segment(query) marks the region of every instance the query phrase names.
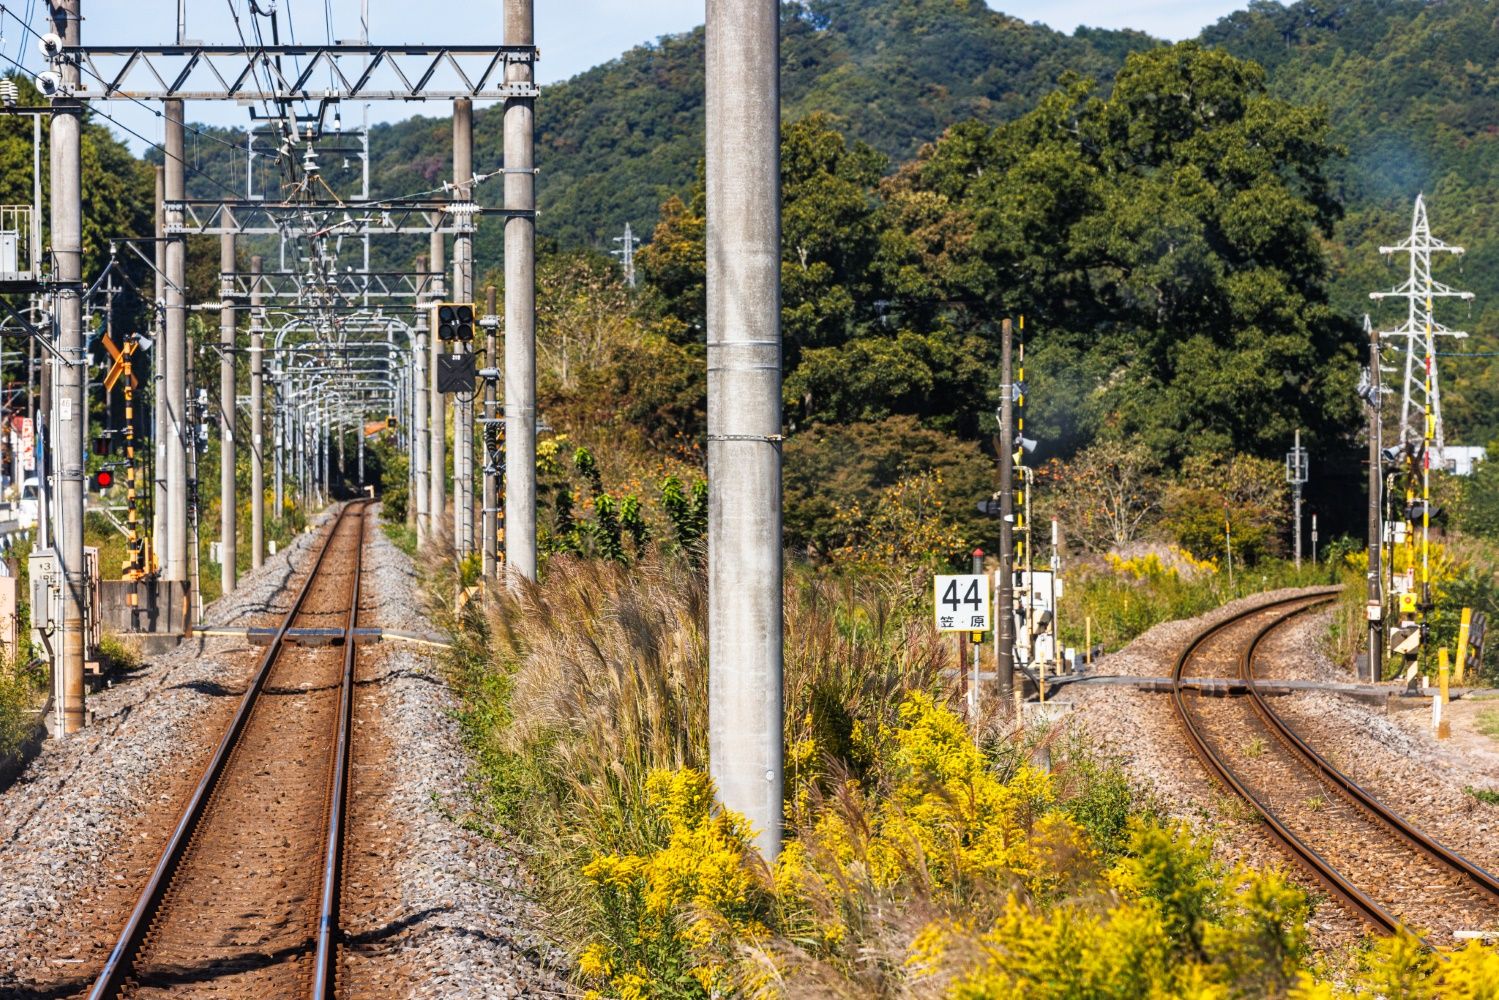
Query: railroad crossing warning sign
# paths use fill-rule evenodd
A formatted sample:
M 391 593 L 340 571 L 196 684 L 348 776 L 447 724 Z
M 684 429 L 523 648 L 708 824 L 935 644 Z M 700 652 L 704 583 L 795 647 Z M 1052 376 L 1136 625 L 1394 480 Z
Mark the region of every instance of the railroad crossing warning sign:
M 983 574 L 937 575 L 934 579 L 934 605 L 936 626 L 939 631 L 981 632 L 991 629 L 991 611 L 989 577 Z
M 130 357 L 137 349 L 137 342 L 133 339 L 127 341 L 124 349 L 118 348 L 108 334 L 101 336 L 101 342 L 114 361 L 104 380 L 104 390 L 110 392 L 122 375 L 127 376 L 131 390 L 138 388 L 138 381 L 131 369 Z

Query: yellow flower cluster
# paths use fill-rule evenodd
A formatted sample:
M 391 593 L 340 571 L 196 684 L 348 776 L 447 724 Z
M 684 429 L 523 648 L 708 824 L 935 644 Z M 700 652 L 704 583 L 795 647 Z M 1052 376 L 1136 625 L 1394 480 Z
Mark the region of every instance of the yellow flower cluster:
M 1229 1000 L 1233 997 L 1282 995 L 1296 972 L 1305 947 L 1306 897 L 1276 871 L 1261 875 L 1240 869 L 1224 872 L 1211 864 L 1209 847 L 1183 830 L 1136 824 L 1129 854 L 1103 875 L 1102 885 L 1087 885 L 1051 907 L 1012 892 L 992 925 L 976 932 L 971 921 L 938 920 L 926 926 L 909 947 L 906 966 L 916 976 L 953 975 L 943 995 L 950 1000 L 1043 1000 L 1082 997 L 1104 1000 Z
M 943 898 L 956 901 L 979 885 L 1005 884 L 1030 893 L 1048 893 L 1067 868 L 1051 863 L 1062 853 L 1084 858 L 1089 852 L 1084 835 L 1064 813 L 1049 809 L 1055 794 L 1048 774 L 1023 765 L 1007 781 L 999 778 L 959 718 L 926 693 L 909 695 L 898 711 L 898 725 L 882 733 L 882 762 L 890 784 L 879 797 L 867 795 L 854 781 L 845 782 L 820 809 L 806 811 L 811 826 L 799 840 L 786 844 L 775 870 L 776 897 L 801 940 L 812 940 L 831 951 L 852 937 L 861 921 L 859 885 L 876 894 L 916 880 Z
M 1127 558 L 1111 553 L 1105 555 L 1105 561 L 1116 573 L 1129 576 L 1136 580 L 1158 580 L 1218 573 L 1218 566 L 1215 560 L 1206 558 L 1200 559 L 1178 545 L 1169 545 L 1167 558 L 1163 559 L 1159 553 L 1153 551 Z
M 727 987 L 723 962 L 736 945 L 763 939 L 768 933 L 756 915 L 757 886 L 748 859 L 751 830 L 746 819 L 715 806 L 712 779 L 697 770 L 654 771 L 647 779 L 647 801 L 669 830 L 666 847 L 648 856 L 607 854 L 595 857 L 583 867 L 582 876 L 598 889 L 610 931 L 607 939 L 592 942 L 579 957 L 578 970 L 584 979 L 625 1000 L 679 995 L 662 989 L 664 982 L 680 985 L 684 978 L 699 985 L 704 996 L 722 995 Z

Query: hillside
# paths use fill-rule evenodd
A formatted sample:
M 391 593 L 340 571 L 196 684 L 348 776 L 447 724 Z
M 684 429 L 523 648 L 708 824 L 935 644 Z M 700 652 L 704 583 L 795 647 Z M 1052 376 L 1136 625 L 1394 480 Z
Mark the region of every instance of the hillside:
M 1347 209 L 1334 234 L 1332 302 L 1355 316 L 1369 310 L 1378 325 L 1394 325 L 1400 318 L 1396 303 L 1378 309 L 1367 293 L 1393 286 L 1403 278 L 1402 262 L 1386 265 L 1377 252 L 1378 245 L 1398 242 L 1408 231 L 1412 198 L 1425 191 L 1434 235 L 1468 249 L 1464 263 L 1437 262 L 1437 278 L 1477 293 L 1472 308 L 1454 302 L 1441 313 L 1449 326 L 1473 332 L 1471 339 L 1438 347 L 1462 354 L 1491 354 L 1499 349 L 1499 212 L 1493 205 L 1499 177 L 1499 10 L 1485 0 L 1346 0 L 1332 5 L 1309 0 L 1290 6 L 1256 0 L 1246 9 L 1205 30 L 1202 39 L 1267 67 L 1272 93 L 1297 103 L 1324 105 L 1349 156 L 1329 168 Z M 1494 357 L 1453 357 L 1443 361 L 1445 411 L 1451 440 L 1481 444 L 1499 437 L 1499 368 Z
M 1255 2 L 1204 31 L 1201 40 L 1267 67 L 1270 94 L 1296 104 L 1323 107 L 1347 156 L 1330 161 L 1326 170 L 1343 212 L 1328 241 L 1332 307 L 1354 320 L 1369 309 L 1381 325 L 1398 321 L 1394 304 L 1377 310 L 1367 293 L 1397 284 L 1402 270 L 1381 260 L 1376 247 L 1402 239 L 1415 193 L 1426 192 L 1436 234 L 1469 250 L 1464 265 L 1444 261 L 1438 277 L 1478 293 L 1471 310 L 1456 304 L 1445 317 L 1476 335 L 1447 349 L 1460 353 L 1443 363 L 1450 440 L 1481 443 L 1499 435 L 1499 370 L 1491 321 L 1499 315 L 1499 216 L 1485 195 L 1499 187 L 1499 32 L 1488 0 L 1346 0 L 1337 4 Z M 1106 87 L 1127 54 L 1156 44 L 1141 33 L 1082 30 L 1070 36 L 1004 16 L 977 0 L 810 0 L 786 7 L 783 22 L 783 94 L 788 121 L 823 111 L 845 135 L 884 154 L 892 171 L 956 121 L 1014 121 L 1070 72 L 1096 78 Z M 648 239 L 664 199 L 689 190 L 702 153 L 702 37 L 701 29 L 634 48 L 619 58 L 545 90 L 539 105 L 540 233 L 551 245 L 609 247 L 627 220 Z M 373 190 L 385 194 L 425 191 L 444 181 L 451 151 L 448 119 L 417 118 L 373 128 Z M 476 163 L 483 172 L 500 166 L 500 115 L 488 108 L 476 114 Z M 500 231 L 483 227 L 477 252 L 481 264 L 498 261 Z M 202 148 L 205 169 L 218 168 L 216 148 Z M 493 201 L 498 185 L 480 187 L 480 200 Z
M 1145 34 L 1086 30 L 1069 36 L 995 12 L 977 0 L 808 0 L 785 7 L 782 36 L 783 100 L 788 120 L 819 110 L 831 114 L 845 132 L 902 163 L 954 121 L 970 118 L 1008 120 L 1027 110 L 1068 71 L 1109 80 L 1126 52 L 1154 44 Z M 565 245 L 603 245 L 629 221 L 637 233 L 648 236 L 662 201 L 691 183 L 702 150 L 703 35 L 700 29 L 634 48 L 617 59 L 546 89 L 538 105 L 541 233 Z M 447 120 L 416 119 L 375 130 L 376 191 L 418 191 L 442 176 L 450 147 Z M 495 166 L 501 146 L 499 112 L 490 109 L 475 115 L 477 161 L 483 170 Z

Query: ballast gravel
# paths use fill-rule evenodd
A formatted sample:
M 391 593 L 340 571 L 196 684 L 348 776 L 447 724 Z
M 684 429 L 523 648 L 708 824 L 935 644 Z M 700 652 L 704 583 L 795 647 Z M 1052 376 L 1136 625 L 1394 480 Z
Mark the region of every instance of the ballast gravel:
M 1399 813 L 1492 871 L 1499 858 L 1493 835 L 1499 828 L 1499 807 L 1480 803 L 1468 788 L 1499 787 L 1498 758 L 1488 754 L 1464 754 L 1451 744 L 1437 741 L 1422 719 L 1430 720 L 1430 703 L 1394 698 L 1387 708 L 1368 705 L 1348 696 L 1322 691 L 1300 691 L 1273 698 L 1273 705 L 1312 746 Z M 1187 744 L 1167 693 L 1082 684 L 1071 686 L 1061 696 L 1075 706 L 1068 723 L 1081 729 L 1092 744 L 1119 761 L 1139 789 L 1163 811 L 1212 836 L 1219 860 L 1287 869 L 1318 898 L 1323 892 L 1291 864 L 1249 810 L 1209 777 Z M 1279 590 L 1244 598 L 1194 619 L 1160 623 L 1120 650 L 1095 662 L 1093 674 L 1167 677 L 1185 644 L 1203 628 L 1245 607 L 1297 595 L 1297 590 Z M 1267 644 L 1257 662 L 1258 677 L 1352 682 L 1352 669 L 1333 663 L 1323 648 L 1330 611 L 1304 614 Z M 1311 927 L 1316 947 L 1341 949 L 1363 936 L 1364 928 L 1334 904 L 1325 901 L 1316 908 Z
M 373 861 L 393 874 L 393 886 L 345 923 L 356 945 L 343 970 L 355 995 L 463 998 L 556 997 L 577 995 L 555 970 L 566 956 L 548 946 L 539 930 L 541 913 L 517 858 L 500 845 L 473 832 L 462 823 L 470 802 L 468 759 L 457 724 L 458 700 L 445 684 L 438 660 L 419 646 L 387 641 L 373 662 L 374 685 L 362 685 L 369 699 L 356 705 L 355 718 L 362 721 L 364 704 L 377 705 L 383 728 L 377 740 L 356 731 L 355 788 L 363 780 L 357 754 L 390 781 L 387 788 L 375 787 L 377 803 L 351 806 L 351 827 L 395 831 L 390 848 L 378 850 Z M 380 532 L 371 532 L 364 585 L 373 590 L 375 617 L 386 627 L 418 633 L 431 631 L 414 597 L 419 585 L 411 561 Z M 345 883 L 361 880 L 360 861 L 352 853 L 346 865 Z M 375 881 L 367 863 L 362 880 Z
M 0 800 L 0 998 L 64 997 L 84 993 L 102 966 L 207 759 L 237 705 L 261 651 L 238 637 L 199 637 L 150 662 L 89 699 L 95 723 L 80 735 L 47 743 Z M 363 813 L 380 833 L 378 856 L 385 875 L 361 904 L 368 912 L 349 912 L 351 964 L 374 997 L 554 997 L 574 994 L 550 968 L 563 960 L 536 930 L 539 910 L 516 860 L 500 846 L 465 829 L 468 766 L 455 716 L 458 701 L 446 687 L 434 649 L 387 641 L 364 655 L 360 704 L 371 709 L 360 728 L 379 732 L 364 744 L 380 756 L 378 803 Z M 205 621 L 224 626 L 273 625 L 290 602 L 329 514 L 241 583 L 236 593 L 205 609 Z M 420 614 L 412 563 L 373 527 L 366 556 L 362 623 L 418 633 L 431 631 Z

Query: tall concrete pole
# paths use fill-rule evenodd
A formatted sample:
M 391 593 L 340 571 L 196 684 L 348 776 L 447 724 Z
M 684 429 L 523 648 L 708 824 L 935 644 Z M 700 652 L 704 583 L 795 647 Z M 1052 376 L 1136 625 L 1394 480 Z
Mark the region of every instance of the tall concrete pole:
M 287 438 L 285 409 L 287 405 L 284 387 L 277 381 L 273 386 L 272 436 L 273 472 L 273 511 L 278 521 L 282 518 L 284 510 L 284 492 L 286 469 L 289 457 L 288 452 L 291 446 Z
M 434 327 L 430 340 L 430 369 L 429 373 L 430 403 L 430 494 L 431 530 L 434 537 L 439 534 L 446 509 L 445 495 L 446 477 L 446 399 L 438 388 L 437 374 L 442 348 Z M 430 268 L 433 273 L 430 302 L 440 301 L 445 295 L 443 278 L 445 251 L 444 237 L 435 231 L 430 238 Z
M 164 320 L 159 309 L 152 309 L 152 317 L 154 346 L 152 356 L 153 413 L 152 431 L 154 462 L 153 476 L 152 543 L 156 568 L 162 568 L 166 565 L 168 543 L 166 490 L 167 444 L 170 422 L 166 403 L 167 391 L 165 356 L 166 349 Z M 155 242 L 154 246 L 155 300 L 158 305 L 165 303 L 165 188 L 164 167 L 158 166 L 155 170 Z
M 250 303 L 251 307 L 249 357 L 251 407 L 250 412 L 252 545 L 251 550 L 252 569 L 260 569 L 264 558 L 264 373 L 262 313 L 263 303 L 263 290 L 260 283 L 264 259 L 259 255 L 253 255 L 250 262 Z
M 504 208 L 518 214 L 507 217 L 504 224 L 504 291 L 505 323 L 504 406 L 507 463 L 504 511 L 507 570 L 532 581 L 537 575 L 536 523 L 535 253 L 534 97 L 512 97 L 505 101 L 503 115 Z M 533 0 L 504 0 L 504 44 L 530 46 L 535 42 Z M 507 63 L 505 82 L 527 86 L 534 82 L 534 67 L 529 61 Z
M 1301 569 L 1302 557 L 1302 506 L 1303 486 L 1300 478 L 1301 460 L 1300 432 L 1298 427 L 1294 433 L 1293 456 L 1293 496 L 1294 518 L 1294 565 L 1297 570 Z
M 1367 316 L 1365 322 L 1370 335 L 1369 359 L 1370 397 L 1368 401 L 1368 476 L 1367 571 L 1368 672 L 1371 683 L 1380 681 L 1384 659 L 1383 640 L 1383 598 L 1381 586 L 1381 560 L 1383 544 L 1383 527 L 1381 515 L 1383 499 L 1382 452 L 1382 380 L 1380 370 L 1380 345 L 1378 332 L 1369 327 Z
M 471 393 L 466 401 L 461 394 L 454 397 L 455 497 L 455 547 L 460 558 L 472 554 L 475 548 L 474 488 L 474 421 Z M 472 101 L 458 98 L 453 104 L 453 139 L 454 201 L 465 202 L 471 199 L 472 157 Z M 454 238 L 453 259 L 453 301 L 473 303 L 473 257 L 472 216 L 466 216 Z M 472 343 L 459 345 L 465 353 L 473 351 Z
M 81 103 L 68 96 L 54 97 L 50 132 L 51 154 L 51 237 L 57 282 L 55 309 L 61 363 L 56 367 L 57 421 L 54 432 L 58 473 L 57 544 L 64 582 L 60 669 L 62 679 L 64 733 L 81 731 L 85 721 L 84 661 L 86 656 L 84 622 L 89 592 L 84 550 L 85 471 L 82 429 L 86 416 L 86 362 L 82 323 Z M 80 45 L 80 0 L 58 0 L 51 8 L 56 30 L 68 46 Z M 74 92 L 80 81 L 78 64 L 65 60 L 60 63 L 63 96 Z
M 169 581 L 187 581 L 189 577 L 189 521 L 187 497 L 186 404 L 186 379 L 188 356 L 186 329 L 186 270 L 185 239 L 178 231 L 183 221 L 181 208 L 169 208 L 165 214 L 169 235 L 166 245 L 166 341 L 164 348 L 166 379 L 167 512 L 168 558 L 162 577 Z M 165 195 L 168 202 L 184 200 L 185 194 L 183 104 L 182 100 L 167 100 L 165 106 Z
M 237 583 L 237 548 L 236 447 L 235 438 L 236 396 L 235 359 L 237 311 L 234 307 L 232 280 L 223 276 L 236 271 L 236 240 L 232 233 L 221 234 L 220 383 L 220 529 L 221 587 L 224 594 L 233 593 Z
M 430 537 L 431 525 L 428 463 L 431 447 L 428 437 L 430 415 L 426 310 L 418 310 L 412 344 L 413 386 L 414 393 L 413 412 L 413 435 L 410 447 L 413 487 L 410 501 L 417 515 L 416 525 L 418 541 L 423 544 Z M 417 271 L 424 274 L 427 270 L 427 258 L 423 256 L 417 260 Z
M 495 420 L 496 386 L 494 379 L 486 379 L 484 383 L 482 412 L 483 450 L 483 478 L 481 524 L 482 571 L 485 580 L 491 582 L 495 579 L 498 568 L 498 487 L 496 466 L 498 461 L 495 425 L 489 421 Z M 485 367 L 496 367 L 497 333 L 495 326 L 485 325 Z M 484 317 L 496 316 L 496 289 L 491 285 L 486 288 Z
M 999 486 L 1001 510 L 1000 531 L 1000 561 L 997 591 L 998 617 L 997 669 L 1001 704 L 1007 712 L 1014 696 L 1014 673 L 1015 619 L 1013 611 L 1014 583 L 1014 492 L 1013 472 L 1014 438 L 1013 332 L 1011 319 L 1001 321 L 1001 386 L 999 464 Z
M 782 533 L 779 120 L 779 7 L 776 0 L 708 0 L 706 35 L 706 116 L 708 427 L 709 744 L 711 771 L 724 805 L 744 815 L 754 827 L 758 849 L 770 861 L 779 853 L 782 830 L 783 584 Z

